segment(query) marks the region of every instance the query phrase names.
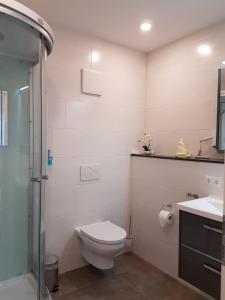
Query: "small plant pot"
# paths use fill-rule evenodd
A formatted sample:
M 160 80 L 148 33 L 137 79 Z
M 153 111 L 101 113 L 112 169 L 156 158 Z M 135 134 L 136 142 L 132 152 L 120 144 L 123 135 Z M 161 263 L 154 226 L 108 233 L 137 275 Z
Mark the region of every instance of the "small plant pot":
M 149 154 L 147 155 L 151 154 L 151 150 L 147 150 L 149 151 L 144 151 L 144 154 Z

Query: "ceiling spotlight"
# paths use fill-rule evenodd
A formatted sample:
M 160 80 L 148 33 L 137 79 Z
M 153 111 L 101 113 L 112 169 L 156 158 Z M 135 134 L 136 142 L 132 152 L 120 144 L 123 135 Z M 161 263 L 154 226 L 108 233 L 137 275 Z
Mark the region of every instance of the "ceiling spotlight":
M 198 53 L 204 56 L 208 56 L 211 52 L 211 47 L 207 44 L 201 44 L 203 45 L 199 45 L 197 49 Z
M 140 25 L 140 29 L 144 32 L 147 32 L 151 30 L 152 26 L 149 22 L 144 22 Z

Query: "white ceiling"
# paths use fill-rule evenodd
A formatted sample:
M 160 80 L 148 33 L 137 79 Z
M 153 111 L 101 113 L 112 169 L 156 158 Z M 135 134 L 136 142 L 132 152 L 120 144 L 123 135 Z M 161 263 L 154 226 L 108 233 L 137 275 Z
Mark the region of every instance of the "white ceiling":
M 51 24 L 57 24 L 66 26 L 77 31 L 87 33 L 116 43 L 147 52 L 208 26 L 225 20 L 225 0 L 63 0 L 21 0 L 19 1 L 37 12 Z M 139 28 L 140 24 L 143 20 L 150 20 L 153 26 L 152 31 L 146 34 L 142 33 Z

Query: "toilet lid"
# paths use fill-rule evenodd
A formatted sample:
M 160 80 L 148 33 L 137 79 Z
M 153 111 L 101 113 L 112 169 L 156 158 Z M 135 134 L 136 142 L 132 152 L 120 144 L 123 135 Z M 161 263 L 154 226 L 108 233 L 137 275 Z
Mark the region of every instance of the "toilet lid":
M 99 243 L 104 244 L 117 244 L 121 242 L 125 239 L 127 235 L 125 230 L 122 228 L 108 221 L 104 222 L 102 222 L 88 225 L 86 226 L 80 227 L 80 231 L 83 235 L 92 240 Z

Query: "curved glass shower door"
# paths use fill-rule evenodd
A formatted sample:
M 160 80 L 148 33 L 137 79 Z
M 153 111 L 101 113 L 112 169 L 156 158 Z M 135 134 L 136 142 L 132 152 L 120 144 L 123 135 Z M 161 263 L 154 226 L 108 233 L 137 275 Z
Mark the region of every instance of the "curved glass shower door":
M 29 202 L 28 199 L 29 173 L 29 98 L 27 90 L 19 91 L 23 87 L 28 86 L 29 82 L 29 65 L 21 62 L 14 58 L 5 57 L 0 55 L 0 90 L 7 92 L 6 104 L 8 101 L 8 144 L 0 147 L 0 239 L 0 281 L 6 280 L 19 275 L 27 273 L 28 267 L 28 236 L 26 233 L 28 226 L 28 220 L 27 215 Z
M 43 216 L 43 208 L 44 186 L 43 175 L 45 164 L 44 122 L 42 122 L 45 106 L 43 94 L 43 80 L 45 53 L 46 51 L 39 34 L 35 29 L 16 19 L 7 15 L 0 13 L 0 300 L 38 300 L 43 299 L 45 291 L 44 276 L 44 253 L 45 231 Z

